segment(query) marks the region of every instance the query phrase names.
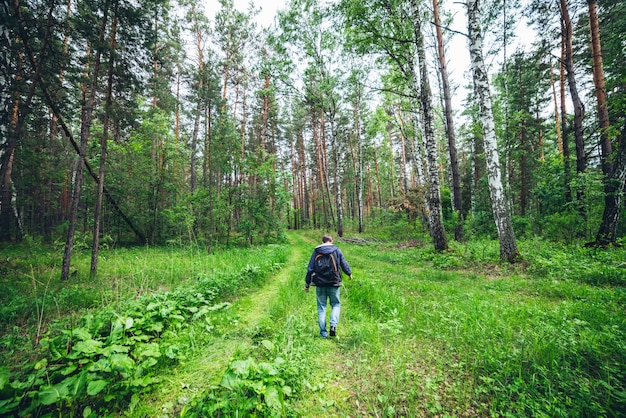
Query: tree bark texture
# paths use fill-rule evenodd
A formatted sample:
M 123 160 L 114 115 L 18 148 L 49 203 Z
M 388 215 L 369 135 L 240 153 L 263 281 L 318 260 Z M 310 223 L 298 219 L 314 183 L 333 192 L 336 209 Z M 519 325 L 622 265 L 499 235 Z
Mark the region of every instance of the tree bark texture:
M 577 172 L 582 174 L 586 169 L 586 157 L 585 155 L 583 129 L 584 107 L 579 95 L 574 70 L 572 41 L 573 35 L 572 21 L 569 15 L 567 0 L 559 0 L 561 19 L 562 36 L 564 37 L 565 55 L 565 66 L 569 89 L 574 108 L 574 132 L 576 148 Z
M 103 197 L 105 174 L 105 166 L 107 151 L 107 145 L 109 132 L 110 116 L 112 105 L 113 82 L 115 59 L 116 38 L 118 17 L 117 14 L 119 0 L 115 0 L 114 15 L 110 38 L 110 55 L 109 62 L 107 88 L 101 145 L 100 162 L 97 189 L 96 203 L 94 215 L 94 227 L 90 275 L 93 279 L 97 274 L 99 246 Z
M 451 97 L 450 85 L 446 63 L 445 51 L 439 11 L 438 0 L 433 0 L 433 11 L 435 23 L 437 40 L 439 64 L 443 89 L 446 134 L 448 141 L 448 146 L 452 179 L 453 208 L 457 213 L 457 223 L 455 227 L 455 241 L 464 241 L 463 220 L 464 222 L 461 185 L 461 179 L 457 153 L 456 138 Z
M 503 186 L 492 108 L 487 70 L 483 58 L 482 32 L 480 26 L 480 11 L 479 0 L 468 0 L 467 4 L 468 14 L 468 23 L 471 63 L 476 96 L 479 102 L 481 120 L 484 139 L 485 156 L 493 214 L 500 244 L 500 256 L 502 260 L 513 262 L 518 258 L 519 254 L 513 229 L 509 207 L 506 201 Z
M 448 248 L 448 246 L 443 221 L 441 199 L 439 184 L 439 174 L 437 160 L 437 147 L 433 123 L 432 98 L 428 72 L 425 57 L 425 53 L 421 19 L 417 5 L 413 3 L 413 21 L 420 72 L 420 98 L 421 106 L 424 122 L 424 132 L 427 157 L 428 179 L 429 221 L 431 234 L 433 238 L 434 246 L 437 251 L 442 251 Z
M 84 162 L 86 158 L 87 145 L 90 137 L 90 132 L 97 88 L 101 56 L 101 45 L 103 44 L 108 17 L 109 2 L 107 1 L 104 6 L 102 25 L 100 29 L 99 42 L 95 55 L 93 72 L 90 80 L 89 77 L 89 68 L 87 64 L 85 84 L 88 80 L 91 85 L 84 84 L 83 91 L 83 109 L 81 117 L 80 143 L 79 156 L 76 165 L 75 177 L 68 231 L 62 265 L 61 280 L 67 280 L 70 274 L 69 272 L 77 222 L 79 205 L 84 181 Z M 91 56 L 88 46 L 86 58 L 88 64 Z
M 619 147 L 619 152 L 614 164 L 612 160 L 613 149 L 609 133 L 610 127 L 605 85 L 599 27 L 595 0 L 588 0 L 593 66 L 593 77 L 597 104 L 600 134 L 602 171 L 604 176 L 605 207 L 601 224 L 596 237 L 596 244 L 604 246 L 610 243 L 615 243 L 617 238 L 617 228 L 623 200 L 622 194 L 626 177 L 626 154 L 623 147 Z

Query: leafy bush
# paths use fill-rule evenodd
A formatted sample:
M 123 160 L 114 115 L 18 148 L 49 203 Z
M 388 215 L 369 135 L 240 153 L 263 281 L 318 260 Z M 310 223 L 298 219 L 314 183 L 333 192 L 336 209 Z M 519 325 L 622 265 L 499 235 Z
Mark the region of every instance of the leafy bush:
M 178 361 L 183 354 L 183 349 L 178 344 L 177 333 L 193 324 L 204 324 L 206 331 L 211 331 L 210 316 L 215 311 L 227 308 L 229 303 L 216 301 L 244 288 L 255 286 L 281 265 L 287 255 L 283 247 L 276 246 L 259 252 L 258 265 L 247 264 L 237 272 L 200 276 L 192 286 L 181 287 L 174 291 L 149 294 L 123 304 L 117 312 L 111 308 L 102 308 L 95 313 L 84 315 L 78 326 L 63 330 L 59 335 L 44 338 L 41 342 L 42 352 L 41 359 L 33 363 L 23 365 L 17 371 L 4 366 L 0 371 L 0 416 L 19 412 L 20 416 L 35 415 L 40 416 L 53 411 L 76 411 L 86 417 L 99 416 L 108 411 L 128 405 L 131 410 L 138 399 L 137 394 L 158 381 L 157 371 L 169 363 Z
M 279 417 L 287 415 L 285 401 L 292 393 L 291 387 L 286 384 L 282 374 L 287 365 L 284 359 L 277 357 L 271 362 L 258 362 L 250 357 L 244 360 L 233 360 L 226 371 L 219 386 L 212 387 L 200 400 L 196 400 L 182 411 L 181 417 L 205 417 L 254 416 Z M 266 340 L 267 345 L 272 343 Z

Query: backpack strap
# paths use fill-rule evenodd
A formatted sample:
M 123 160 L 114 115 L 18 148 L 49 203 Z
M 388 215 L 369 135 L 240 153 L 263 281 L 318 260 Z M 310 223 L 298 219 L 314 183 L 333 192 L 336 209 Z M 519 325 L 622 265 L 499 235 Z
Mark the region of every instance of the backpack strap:
M 337 265 L 334 257 L 332 253 L 327 254 L 329 255 L 332 261 L 334 269 L 334 271 L 338 271 Z M 320 253 L 316 255 L 315 259 L 317 262 L 317 259 L 325 254 Z

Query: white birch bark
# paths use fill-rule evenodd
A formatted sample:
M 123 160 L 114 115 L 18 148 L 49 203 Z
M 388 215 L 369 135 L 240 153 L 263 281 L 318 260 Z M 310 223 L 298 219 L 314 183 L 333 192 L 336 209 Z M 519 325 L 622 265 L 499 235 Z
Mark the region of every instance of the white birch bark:
M 468 12 L 468 24 L 470 57 L 475 91 L 479 104 L 483 133 L 485 158 L 486 162 L 490 195 L 492 203 L 492 209 L 500 244 L 500 258 L 513 263 L 519 254 L 513 229 L 509 207 L 506 201 L 502 180 L 501 170 L 497 145 L 494 120 L 492 109 L 488 76 L 483 57 L 482 34 L 480 24 L 480 0 L 468 0 L 467 4 Z
M 428 187 L 428 212 L 431 236 L 433 237 L 434 246 L 436 250 L 441 251 L 448 248 L 443 221 L 440 191 L 439 184 L 439 176 L 437 160 L 437 147 L 433 124 L 432 97 L 425 58 L 425 52 L 421 24 L 421 19 L 417 5 L 413 1 L 411 4 L 416 45 L 416 50 L 419 69 L 419 78 L 420 84 L 418 88 L 417 83 L 418 78 L 413 79 L 414 90 L 419 93 L 422 114 L 424 122 L 424 135 L 426 152 Z

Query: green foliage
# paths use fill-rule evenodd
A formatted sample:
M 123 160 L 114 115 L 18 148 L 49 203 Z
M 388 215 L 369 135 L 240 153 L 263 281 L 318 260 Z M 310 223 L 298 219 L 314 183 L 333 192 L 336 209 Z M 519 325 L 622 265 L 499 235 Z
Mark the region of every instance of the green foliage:
M 250 357 L 245 360 L 233 360 L 226 371 L 219 386 L 214 387 L 197 403 L 186 409 L 181 413 L 181 417 L 193 417 L 254 416 L 275 417 L 286 416 L 285 399 L 291 395 L 292 391 L 291 387 L 286 384 L 282 374 L 288 366 L 285 360 L 278 356 L 271 362 L 258 362 Z M 268 340 L 263 340 L 264 344 L 270 347 L 274 345 Z
M 64 328 L 57 334 L 52 333 L 41 341 L 40 359 L 35 362 L 26 362 L 16 369 L 2 368 L 0 384 L 0 414 L 19 413 L 21 417 L 30 414 L 41 415 L 54 411 L 82 411 L 83 416 L 98 416 L 108 411 L 124 407 L 132 410 L 138 399 L 137 394 L 157 383 L 158 370 L 185 357 L 185 346 L 182 342 L 184 333 L 192 324 L 203 326 L 205 332 L 212 332 L 211 315 L 230 306 L 224 299 L 245 288 L 257 286 L 285 260 L 284 248 L 271 246 L 253 251 L 257 264 L 246 264 L 239 270 L 203 275 L 188 285 L 169 292 L 155 292 L 124 303 L 116 309 L 105 307 L 92 314 L 86 314 L 75 327 Z

